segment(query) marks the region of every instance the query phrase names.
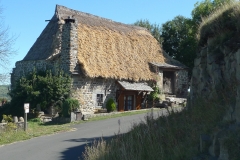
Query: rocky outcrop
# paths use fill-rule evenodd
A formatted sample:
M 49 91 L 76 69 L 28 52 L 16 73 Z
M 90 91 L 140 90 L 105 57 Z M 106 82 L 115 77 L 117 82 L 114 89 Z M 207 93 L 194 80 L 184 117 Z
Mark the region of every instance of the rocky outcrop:
M 219 53 L 214 53 L 210 52 L 208 47 L 211 40 L 209 40 L 206 47 L 202 48 L 198 54 L 198 56 L 195 60 L 195 66 L 193 70 L 192 78 L 191 82 L 190 101 L 193 105 L 194 101 L 199 98 L 212 99 L 219 99 L 220 101 L 224 100 L 229 102 L 230 111 L 226 115 L 229 120 L 235 120 L 240 123 L 240 87 L 239 83 L 240 81 L 240 50 L 235 51 L 237 52 L 232 52 L 225 46 L 222 47 L 218 46 L 215 47 L 219 47 Z
M 213 13 L 210 17 L 206 18 L 200 26 L 198 38 L 199 38 L 199 47 L 197 53 L 197 57 L 194 62 L 194 67 L 192 72 L 191 89 L 187 107 L 194 107 L 199 99 L 207 101 L 209 106 L 214 105 L 220 105 L 225 106 L 226 110 L 221 121 L 219 124 L 223 123 L 227 124 L 224 127 L 216 126 L 217 130 L 213 128 L 213 132 L 206 138 L 200 136 L 200 151 L 204 153 L 206 152 L 211 156 L 222 160 L 229 159 L 231 155 L 228 153 L 234 148 L 226 148 L 225 141 L 231 137 L 231 132 L 236 133 L 239 131 L 240 117 L 240 48 L 240 38 L 239 40 L 240 32 L 240 18 L 239 20 L 240 12 L 240 3 L 233 3 L 225 6 L 215 13 Z M 239 146 L 239 142 L 236 138 L 237 145 Z
M 240 21 L 238 17 L 240 16 L 240 3 L 235 3 L 224 6 L 219 10 L 214 13 L 209 17 L 204 20 L 200 26 L 198 35 L 199 41 L 199 46 L 197 54 L 197 57 L 194 62 L 194 66 L 192 74 L 191 85 L 191 89 L 190 93 L 189 102 L 190 106 L 194 105 L 194 102 L 199 98 L 203 98 L 207 100 L 211 100 L 214 99 L 222 103 L 226 103 L 226 107 L 230 107 L 225 117 L 225 120 L 235 120 L 240 123 L 240 59 L 240 39 L 239 41 L 240 32 L 238 28 L 240 28 Z

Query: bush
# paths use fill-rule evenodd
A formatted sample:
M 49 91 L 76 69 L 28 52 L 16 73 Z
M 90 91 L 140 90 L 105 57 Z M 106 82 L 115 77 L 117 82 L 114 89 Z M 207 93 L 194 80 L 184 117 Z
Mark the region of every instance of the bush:
M 62 107 L 62 113 L 61 113 L 63 117 L 70 117 L 71 112 L 75 111 L 78 107 L 79 109 L 79 105 L 80 105 L 78 101 L 79 100 L 69 98 L 65 100 Z
M 64 99 L 68 98 L 70 94 L 71 83 L 71 79 L 69 75 L 65 74 L 64 72 L 60 70 L 55 72 L 50 71 L 52 70 L 42 71 L 38 71 L 38 73 L 35 69 L 24 77 L 23 77 L 16 81 L 14 86 L 12 90 L 10 91 L 9 95 L 11 96 L 11 100 L 10 104 L 11 104 L 8 110 L 3 110 L 3 114 L 10 114 L 18 116 L 22 116 L 24 113 L 23 104 L 26 103 L 30 103 L 30 108 L 34 110 L 39 103 L 43 111 L 48 110 L 50 106 L 54 106 L 56 104 L 60 101 L 64 101 Z
M 159 87 L 155 84 L 153 84 L 152 87 L 154 91 L 152 91 L 148 97 L 149 100 L 152 101 L 157 100 L 157 101 L 161 99 L 159 97 L 160 91 Z
M 116 105 L 113 99 L 111 98 L 109 99 L 108 100 L 106 106 L 108 112 L 111 112 L 116 110 Z
M 13 122 L 13 120 L 12 115 L 4 115 L 3 113 L 2 117 L 3 115 L 3 120 L 6 122 Z

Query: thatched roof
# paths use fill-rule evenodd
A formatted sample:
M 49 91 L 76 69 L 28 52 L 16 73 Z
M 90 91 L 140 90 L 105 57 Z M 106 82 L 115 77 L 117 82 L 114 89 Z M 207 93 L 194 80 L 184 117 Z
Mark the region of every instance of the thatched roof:
M 87 76 L 92 77 L 97 77 L 132 80 L 136 81 L 141 80 L 148 80 L 152 79 L 153 73 L 150 71 L 149 62 L 162 63 L 167 63 L 172 64 L 173 60 L 169 57 L 164 56 L 161 47 L 155 38 L 144 28 L 126 24 L 115 22 L 111 20 L 66 8 L 66 7 L 57 5 L 56 8 L 55 14 L 50 22 L 28 53 L 24 60 L 47 59 L 54 55 L 58 55 L 59 51 L 55 48 L 59 45 L 50 45 L 54 42 L 53 35 L 59 32 L 55 30 L 57 22 L 71 17 L 78 25 L 78 59 L 83 72 Z M 38 46 L 38 41 L 44 41 L 45 38 L 47 43 L 44 47 Z M 54 28 L 51 35 L 47 35 L 47 31 Z M 39 54 L 33 53 L 37 51 Z

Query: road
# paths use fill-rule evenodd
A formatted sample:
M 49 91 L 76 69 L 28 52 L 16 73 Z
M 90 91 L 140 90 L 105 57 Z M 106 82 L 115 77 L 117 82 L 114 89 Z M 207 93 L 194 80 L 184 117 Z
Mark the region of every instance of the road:
M 34 138 L 29 140 L 18 142 L 0 147 L 0 160 L 69 160 L 77 160 L 82 154 L 87 143 L 91 143 L 92 141 L 101 137 L 106 138 L 110 138 L 119 132 L 119 127 L 121 133 L 125 133 L 129 131 L 133 123 L 138 123 L 145 120 L 146 112 L 145 114 L 141 114 L 108 119 L 105 120 L 95 121 L 74 125 L 74 130 L 72 131 Z M 166 114 L 166 110 L 162 110 L 161 113 L 154 111 L 154 117 L 157 117 L 159 115 Z

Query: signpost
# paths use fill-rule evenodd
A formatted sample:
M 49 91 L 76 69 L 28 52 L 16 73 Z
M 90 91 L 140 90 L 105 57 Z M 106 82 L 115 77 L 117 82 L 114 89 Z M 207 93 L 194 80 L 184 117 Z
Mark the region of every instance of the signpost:
M 24 119 L 24 131 L 28 130 L 27 129 L 27 113 L 29 113 L 29 103 L 24 103 L 24 112 L 25 110 Z

